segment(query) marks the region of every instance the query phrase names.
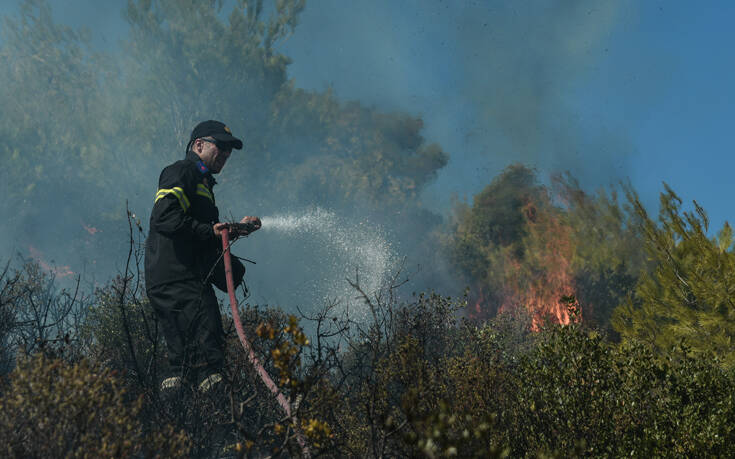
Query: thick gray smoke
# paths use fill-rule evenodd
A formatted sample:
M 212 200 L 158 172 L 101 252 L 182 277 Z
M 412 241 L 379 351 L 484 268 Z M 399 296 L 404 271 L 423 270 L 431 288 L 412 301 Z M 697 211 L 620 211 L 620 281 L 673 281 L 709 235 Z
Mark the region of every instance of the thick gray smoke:
M 411 288 L 456 292 L 461 288 L 443 260 L 432 231 L 440 231 L 443 218 L 429 193 L 474 192 L 492 177 L 467 178 L 467 171 L 492 164 L 494 174 L 511 161 L 525 161 L 544 169 L 569 169 L 590 180 L 609 179 L 621 168 L 619 143 L 598 132 L 590 132 L 564 108 L 564 96 L 594 62 L 624 5 L 617 2 L 448 3 L 442 2 L 310 3 L 302 15 L 297 10 L 265 11 L 258 17 L 248 1 L 225 2 L 220 10 L 208 4 L 165 0 L 122 3 L 103 12 L 88 8 L 71 15 L 58 4 L 33 0 L 7 10 L 0 43 L 0 102 L 3 106 L 0 153 L 5 167 L 0 181 L 4 195 L 2 231 L 4 258 L 16 252 L 51 265 L 55 260 L 60 276 L 74 271 L 101 283 L 122 268 L 127 238 L 126 202 L 145 228 L 161 168 L 182 156 L 189 132 L 196 122 L 209 118 L 222 119 L 246 142 L 246 148 L 232 156 L 215 191 L 223 218 L 238 219 L 245 214 L 266 216 L 263 231 L 238 244 L 235 252 L 258 262 L 249 269 L 253 301 L 309 310 L 328 300 L 352 301 L 346 278 L 358 273 L 363 287 L 373 291 L 401 265 L 408 273 L 419 271 Z M 357 54 L 338 46 L 339 34 L 354 34 L 356 42 L 376 45 Z M 369 72 L 359 71 L 361 61 L 375 67 Z M 115 32 L 107 39 L 99 24 Z M 123 10 L 120 21 L 109 19 Z M 323 86 L 333 82 L 336 93 Z M 363 101 L 345 103 L 341 97 Z

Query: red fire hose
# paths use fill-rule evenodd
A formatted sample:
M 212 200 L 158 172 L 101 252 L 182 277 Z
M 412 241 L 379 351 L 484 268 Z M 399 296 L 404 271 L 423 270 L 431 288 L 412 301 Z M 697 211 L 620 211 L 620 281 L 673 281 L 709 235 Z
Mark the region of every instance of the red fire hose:
M 232 266 L 230 254 L 230 231 L 238 224 L 229 224 L 222 232 L 223 257 L 224 261 L 227 287 L 231 305 L 233 319 L 239 339 L 248 356 L 249 361 L 253 365 L 264 384 L 276 398 L 288 418 L 292 421 L 297 440 L 302 450 L 304 457 L 310 457 L 309 449 L 304 436 L 298 424 L 297 419 L 292 413 L 290 404 L 258 359 L 243 329 L 238 310 L 238 303 L 235 294 L 235 288 L 232 273 Z

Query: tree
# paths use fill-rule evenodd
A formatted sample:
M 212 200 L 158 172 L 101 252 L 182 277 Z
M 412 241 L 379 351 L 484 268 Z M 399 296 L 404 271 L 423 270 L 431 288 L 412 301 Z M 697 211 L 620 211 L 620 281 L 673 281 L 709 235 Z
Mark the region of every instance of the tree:
M 658 223 L 651 219 L 635 193 L 629 191 L 628 198 L 642 221 L 642 230 L 645 236 L 645 249 L 654 264 L 652 271 L 643 275 L 637 283 L 634 296 L 616 308 L 612 324 L 625 340 L 641 340 L 664 353 L 683 342 L 695 352 L 716 355 L 726 367 L 735 365 L 735 352 L 732 345 L 735 332 L 735 259 L 732 228 L 727 222 L 713 238 L 709 236 L 709 221 L 703 208 L 694 202 L 694 211 L 683 211 L 681 198 L 667 184 L 661 196 Z
M 0 102 L 4 106 L 0 118 L 0 135 L 4 140 L 0 149 L 0 157 L 6 165 L 0 181 L 3 195 L 2 214 L 15 216 L 3 221 L 2 234 L 13 235 L 23 227 L 24 242 L 44 235 L 41 229 L 52 223 L 56 230 L 81 229 L 89 214 L 104 209 L 100 204 L 113 195 L 98 172 L 104 161 L 107 132 L 107 107 L 100 103 L 106 67 L 105 59 L 91 51 L 87 34 L 53 22 L 49 5 L 45 1 L 28 0 L 21 3 L 19 18 L 4 18 L 0 51 Z M 78 236 L 72 245 L 79 247 L 84 241 Z M 86 202 L 85 207 L 76 206 L 80 202 Z
M 504 258 L 519 259 L 524 256 L 524 248 L 521 241 L 528 233 L 524 209 L 530 202 L 539 202 L 545 191 L 537 181 L 534 170 L 516 163 L 508 167 L 477 195 L 474 198 L 472 207 L 458 202 L 455 212 L 454 232 L 449 243 L 450 256 L 454 262 L 477 287 L 478 303 L 491 308 L 486 312 L 493 316 L 502 301 Z M 480 315 L 483 311 L 474 311 Z
M 640 218 L 629 203 L 619 201 L 617 190 L 600 189 L 593 193 L 584 192 L 570 174 L 552 176 L 552 185 L 556 198 L 565 210 L 564 219 L 571 228 L 571 237 L 575 242 L 575 249 L 571 262 L 577 299 L 583 307 L 585 323 L 611 332 L 610 319 L 613 310 L 633 292 L 641 271 L 649 269 L 643 247 L 643 237 L 640 227 Z M 622 184 L 621 190 L 632 190 L 628 184 Z

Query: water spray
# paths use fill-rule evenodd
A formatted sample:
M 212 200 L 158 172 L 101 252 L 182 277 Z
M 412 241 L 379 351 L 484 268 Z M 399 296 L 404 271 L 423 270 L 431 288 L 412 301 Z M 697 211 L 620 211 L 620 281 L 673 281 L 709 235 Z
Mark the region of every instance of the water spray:
M 318 265 L 316 270 L 309 273 L 311 277 L 317 272 L 327 272 L 327 275 L 315 281 L 312 291 L 321 292 L 318 301 L 329 303 L 336 299 L 346 304 L 355 297 L 355 291 L 344 279 L 358 271 L 361 289 L 370 294 L 378 291 L 383 287 L 391 272 L 396 267 L 398 258 L 383 229 L 373 222 L 366 220 L 356 222 L 341 218 L 331 211 L 318 207 L 313 207 L 300 212 L 276 215 L 262 218 L 264 231 L 283 233 L 291 238 L 308 236 L 305 244 L 318 243 L 320 258 L 316 261 Z M 358 310 L 358 317 L 363 313 L 367 316 L 367 311 Z

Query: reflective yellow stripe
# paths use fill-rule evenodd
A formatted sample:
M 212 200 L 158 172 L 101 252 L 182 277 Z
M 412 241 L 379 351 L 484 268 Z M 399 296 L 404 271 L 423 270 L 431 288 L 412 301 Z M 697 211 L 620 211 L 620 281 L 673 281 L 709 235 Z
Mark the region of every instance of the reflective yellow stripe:
M 181 187 L 175 187 L 171 189 L 159 189 L 156 195 L 154 203 L 159 202 L 157 201 L 169 194 L 173 194 L 178 200 L 183 210 L 186 212 L 190 206 L 189 200 Z
M 212 195 L 209 189 L 203 184 L 198 184 L 196 194 L 207 198 L 211 201 L 214 202 L 213 196 Z

